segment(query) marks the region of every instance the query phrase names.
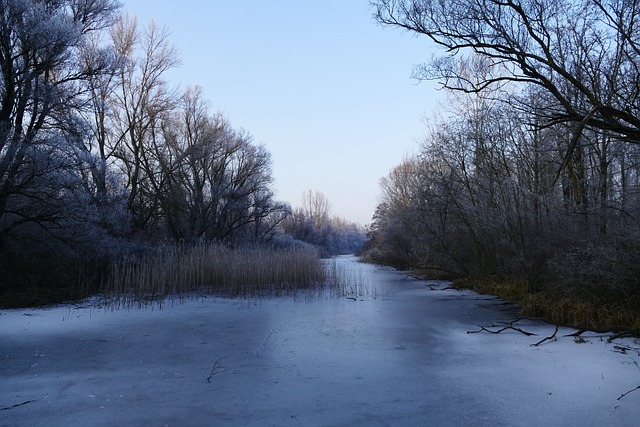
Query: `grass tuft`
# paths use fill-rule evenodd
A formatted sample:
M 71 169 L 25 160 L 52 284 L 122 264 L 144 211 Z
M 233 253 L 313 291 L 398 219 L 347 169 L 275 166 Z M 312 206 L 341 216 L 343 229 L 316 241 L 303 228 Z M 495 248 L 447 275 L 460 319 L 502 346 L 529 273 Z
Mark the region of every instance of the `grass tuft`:
M 454 282 L 452 286 L 457 289 L 466 288 L 482 294 L 496 295 L 509 302 L 518 305 L 525 316 L 542 318 L 552 323 L 580 329 L 599 331 L 628 331 L 640 337 L 640 296 L 631 296 L 626 292 L 601 289 L 597 290 L 591 289 L 548 289 L 532 294 L 527 292 L 527 284 L 518 280 L 462 279 Z

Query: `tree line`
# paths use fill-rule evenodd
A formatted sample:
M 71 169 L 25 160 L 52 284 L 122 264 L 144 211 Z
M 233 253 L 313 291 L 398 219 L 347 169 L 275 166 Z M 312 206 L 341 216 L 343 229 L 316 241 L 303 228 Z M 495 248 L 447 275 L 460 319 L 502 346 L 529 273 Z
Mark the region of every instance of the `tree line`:
M 180 63 L 177 51 L 168 38 L 168 30 L 153 23 L 141 27 L 134 18 L 123 14 L 116 0 L 0 0 L 0 271 L 0 291 L 16 292 L 29 288 L 58 287 L 79 271 L 95 271 L 125 254 L 144 252 L 168 242 L 192 245 L 206 240 L 232 245 L 285 241 L 282 223 L 293 211 L 289 204 L 274 199 L 270 152 L 243 130 L 235 129 L 223 115 L 211 112 L 199 86 L 179 91 L 167 79 L 167 72 Z
M 423 35 L 444 49 L 442 55 L 414 68 L 415 78 L 438 80 L 448 93 L 448 111 L 429 120 L 429 130 L 417 154 L 406 159 L 381 180 L 382 202 L 378 205 L 364 252 L 368 257 L 406 268 L 419 268 L 450 277 L 508 278 L 525 281 L 532 293 L 542 288 L 569 289 L 587 293 L 606 287 L 640 304 L 640 35 L 639 31 L 640 2 L 615 0 L 432 1 L 428 0 L 380 0 L 373 2 L 378 23 Z
M 292 239 L 319 247 L 323 256 L 358 253 L 366 239 L 365 229 L 361 225 L 347 221 L 343 218 L 331 215 L 331 208 L 328 198 L 322 192 L 310 190 L 303 195 L 302 205 L 292 210 L 291 214 L 282 223 L 284 232 Z

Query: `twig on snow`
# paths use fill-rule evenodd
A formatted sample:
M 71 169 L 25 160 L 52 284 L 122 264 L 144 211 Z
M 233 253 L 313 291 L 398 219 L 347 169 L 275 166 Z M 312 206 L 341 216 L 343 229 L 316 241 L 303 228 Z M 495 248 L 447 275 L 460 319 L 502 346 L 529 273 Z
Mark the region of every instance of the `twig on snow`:
M 627 329 L 615 330 L 617 329 L 602 329 L 594 328 L 588 329 L 584 328 L 580 329 L 573 333 L 565 335 L 567 337 L 577 337 L 587 332 L 594 332 L 602 334 L 608 334 L 607 343 L 610 343 L 619 338 L 632 337 L 634 336 L 633 332 Z
M 621 396 L 617 398 L 617 400 L 621 400 L 622 398 L 636 390 L 640 389 L 640 385 L 635 388 L 628 391 L 622 394 L 621 395 Z
M 534 336 L 537 334 L 530 332 L 526 331 L 520 328 L 514 326 L 512 325 L 516 322 L 515 321 L 510 323 L 506 326 L 498 330 L 493 331 L 479 325 L 481 329 L 477 331 L 467 331 L 467 334 L 474 333 L 479 333 L 483 331 L 485 331 L 492 334 L 498 334 L 506 330 L 510 329 L 521 333 L 527 336 Z
M 627 351 L 631 351 L 632 350 L 631 347 L 624 346 L 620 345 L 614 345 L 613 347 L 613 351 L 616 352 L 618 352 L 622 354 L 627 354 Z
M 9 406 L 4 407 L 0 407 L 0 411 L 8 410 L 11 409 L 25 405 L 31 403 L 38 401 L 42 399 L 47 396 L 43 396 L 43 397 L 36 399 L 28 400 L 21 403 L 16 404 Z
M 221 357 L 215 361 L 209 376 L 207 379 L 207 382 L 210 383 L 212 378 L 222 372 L 226 371 L 226 368 L 219 366 L 219 363 L 227 357 Z
M 625 330 L 617 332 L 608 338 L 607 341 L 609 343 L 613 342 L 613 340 L 621 338 L 633 337 L 634 335 L 631 331 Z
M 556 336 L 559 329 L 559 325 L 555 325 L 555 329 L 552 335 L 545 338 L 541 340 L 534 344 L 529 345 L 532 346 L 538 346 L 545 342 L 545 341 L 549 340 L 550 341 L 555 340 L 558 338 Z

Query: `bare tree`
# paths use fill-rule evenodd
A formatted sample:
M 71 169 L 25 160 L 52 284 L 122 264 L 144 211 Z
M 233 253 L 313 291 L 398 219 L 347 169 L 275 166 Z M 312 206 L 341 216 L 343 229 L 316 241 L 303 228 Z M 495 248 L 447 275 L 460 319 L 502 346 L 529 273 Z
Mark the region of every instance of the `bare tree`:
M 8 216 L 8 207 L 16 194 L 23 198 L 31 191 L 34 177 L 46 173 L 56 174 L 57 165 L 46 171 L 40 166 L 33 173 L 34 157 L 47 150 L 50 144 L 62 144 L 69 141 L 60 137 L 60 132 L 68 132 L 68 124 L 72 122 L 73 109 L 80 94 L 80 83 L 103 71 L 103 67 L 85 68 L 79 59 L 82 45 L 88 34 L 109 26 L 119 3 L 112 0 L 51 2 L 33 0 L 29 1 L 1 0 L 0 6 L 0 243 L 3 233 L 22 224 L 37 222 L 44 225 L 48 216 L 33 208 L 25 210 L 14 207 Z M 49 201 L 36 191 L 29 196 L 43 208 Z M 59 153 L 65 150 L 52 150 L 51 154 Z M 45 148 L 37 149 L 42 143 Z M 49 195 L 55 198 L 55 192 Z
M 79 105 L 77 110 L 85 122 L 86 136 L 80 140 L 80 148 L 93 157 L 94 161 L 89 164 L 96 201 L 99 205 L 105 203 L 109 197 L 108 186 L 109 167 L 114 160 L 113 154 L 117 144 L 115 144 L 111 118 L 112 114 L 112 107 L 111 102 L 118 85 L 118 71 L 124 58 L 118 56 L 113 46 L 103 39 L 104 33 L 96 33 L 87 38 L 81 52 L 81 60 L 84 67 L 90 70 L 100 69 L 102 72 L 90 74 L 84 83 L 85 94 L 83 103 Z
M 113 91 L 111 102 L 114 107 L 116 134 L 112 149 L 119 160 L 126 180 L 126 187 L 128 191 L 128 206 L 133 215 L 135 228 L 142 229 L 157 220 L 160 212 L 158 193 L 160 186 L 158 174 L 161 173 L 151 154 L 153 147 L 163 143 L 159 138 L 161 120 L 174 109 L 177 101 L 175 95 L 164 79 L 166 72 L 179 63 L 175 49 L 168 40 L 168 29 L 158 28 L 152 21 L 143 32 L 139 31 L 136 20 L 123 15 L 110 30 L 116 52 L 121 59 L 118 74 L 118 89 Z
M 169 228 L 175 238 L 191 241 L 202 238 L 225 240 L 250 238 L 259 239 L 270 233 L 280 220 L 277 213 L 286 211 L 285 206 L 274 202 L 270 187 L 272 180 L 269 154 L 264 147 L 255 145 L 248 134 L 234 130 L 226 119 L 219 114 L 210 115 L 200 88 L 189 88 L 183 95 L 180 108 L 170 119 L 163 122 L 164 147 L 157 147 L 153 152 L 159 160 L 163 173 L 160 188 L 160 198 Z M 270 223 L 269 218 L 277 220 L 276 224 Z
M 587 126 L 602 130 L 633 144 L 640 143 L 640 107 L 637 102 L 640 91 L 640 42 L 638 30 L 639 6 L 636 1 L 616 0 L 527 0 L 523 1 L 481 0 L 464 1 L 414 0 L 379 0 L 374 2 L 378 22 L 425 35 L 438 45 L 444 47 L 448 54 L 417 70 L 417 77 L 439 79 L 446 88 L 468 92 L 481 91 L 496 84 L 515 82 L 533 84 L 544 90 L 554 102 L 547 106 L 545 113 L 549 123 L 575 123 L 577 135 Z M 491 68 L 495 70 L 485 79 L 473 83 L 458 73 L 456 64 L 463 51 L 471 51 L 487 58 Z M 572 146 L 566 149 L 571 154 Z
M 312 223 L 314 228 L 318 229 L 329 223 L 331 208 L 330 203 L 326 195 L 319 191 L 309 190 L 303 194 L 302 203 L 302 209 L 305 215 Z

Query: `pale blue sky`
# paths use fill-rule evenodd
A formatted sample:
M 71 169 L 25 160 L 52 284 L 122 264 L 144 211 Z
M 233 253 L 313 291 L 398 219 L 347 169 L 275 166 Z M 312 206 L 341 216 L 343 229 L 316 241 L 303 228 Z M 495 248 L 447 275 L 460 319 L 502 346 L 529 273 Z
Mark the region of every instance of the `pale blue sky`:
M 183 88 L 189 85 L 202 85 L 212 111 L 221 111 L 235 128 L 243 128 L 271 152 L 277 199 L 299 206 L 306 190 L 317 190 L 325 194 L 331 203 L 333 214 L 363 224 L 370 222 L 379 198 L 379 180 L 406 156 L 417 150 L 417 142 L 425 133 L 424 118 L 434 109 L 436 97 L 441 95 L 430 82 L 417 84 L 410 76 L 413 65 L 428 60 L 433 52 L 428 41 L 394 29 L 379 27 L 373 20 L 368 0 L 242 0 L 180 1 L 122 0 L 126 10 L 144 25 L 152 18 L 160 25 L 167 25 L 173 42 L 180 54 L 182 66 L 170 75 L 171 82 Z

